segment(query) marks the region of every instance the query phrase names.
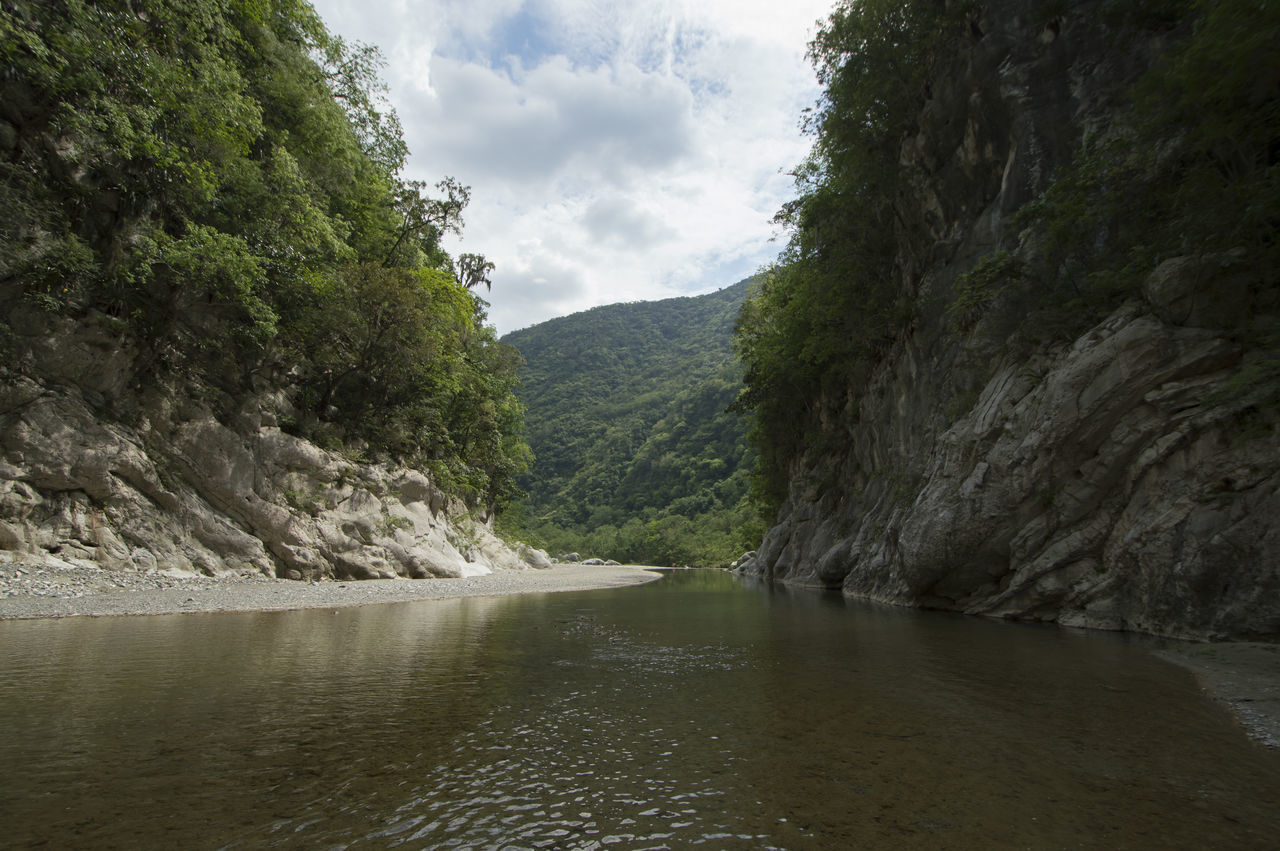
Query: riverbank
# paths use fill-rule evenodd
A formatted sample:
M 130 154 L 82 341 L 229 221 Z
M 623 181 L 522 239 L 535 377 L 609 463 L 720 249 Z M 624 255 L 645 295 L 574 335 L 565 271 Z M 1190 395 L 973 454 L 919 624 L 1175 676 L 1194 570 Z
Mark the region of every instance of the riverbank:
M 1226 706 L 1253 738 L 1272 748 L 1280 748 L 1280 643 L 1230 642 L 1203 644 L 1180 642 L 1155 652 L 1157 656 L 1194 672 L 1202 687 L 1214 700 Z
M 641 584 L 661 575 L 639 566 L 557 565 L 548 569 L 498 573 L 468 578 L 301 582 L 252 574 L 209 577 L 150 571 L 111 571 L 84 565 L 0 563 L 0 620 L 22 619 L 336 608 L 384 603 L 517 594 L 590 590 Z M 1270 747 L 1280 748 L 1280 644 L 1234 643 L 1205 644 L 1177 642 L 1154 651 L 1159 657 L 1193 671 L 1208 694 L 1228 708 L 1255 739 Z
M 200 612 L 269 611 L 311 608 L 329 608 L 464 597 L 591 590 L 640 584 L 658 578 L 661 574 L 636 566 L 558 565 L 548 569 L 508 572 L 456 579 L 409 579 L 307 582 L 270 578 L 255 574 L 214 577 L 178 575 L 154 571 L 110 571 L 82 565 L 42 565 L 12 563 L 0 564 L 0 620 L 89 616 L 149 615 Z

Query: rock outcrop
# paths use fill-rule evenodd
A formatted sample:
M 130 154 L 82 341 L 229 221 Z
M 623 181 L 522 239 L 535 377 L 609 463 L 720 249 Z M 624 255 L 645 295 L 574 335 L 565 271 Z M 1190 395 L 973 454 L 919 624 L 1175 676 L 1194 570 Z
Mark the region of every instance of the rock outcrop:
M 130 358 L 91 322 L 47 330 L 24 342 L 28 371 L 42 378 L 18 377 L 0 388 L 0 547 L 10 559 L 35 562 L 86 561 L 111 569 L 167 570 L 208 575 L 250 572 L 295 579 L 460 577 L 550 565 L 544 552 L 511 548 L 418 470 L 355 462 L 280 430 L 269 398 L 246 396 L 234 415 L 217 418 L 209 406 L 178 392 L 119 387 Z M 114 418 L 103 415 L 104 404 L 124 413 Z
M 1158 267 L 1136 297 L 1070 344 L 1015 357 L 948 332 L 941 310 L 923 309 L 920 321 L 892 345 L 866 391 L 843 402 L 844 447 L 812 451 L 793 471 L 791 494 L 756 556 L 738 570 L 767 579 L 841 589 L 847 594 L 895 604 L 1196 638 L 1280 635 L 1280 422 L 1223 387 L 1249 356 L 1215 316 L 1248 289 L 1248 274 L 1220 258 L 1172 258 Z M 1033 250 L 1012 231 L 1011 213 L 1039 193 L 1091 130 L 1107 122 L 1119 92 L 1159 45 L 1142 42 L 1115 52 L 1089 23 L 1098 3 L 1072 3 L 1047 26 L 1019 3 L 987 3 L 967 42 L 935 82 L 916 137 L 906 140 L 901 151 L 914 183 L 900 211 L 926 242 L 904 245 L 898 262 L 904 284 L 917 304 L 943 303 L 956 277 L 993 249 Z

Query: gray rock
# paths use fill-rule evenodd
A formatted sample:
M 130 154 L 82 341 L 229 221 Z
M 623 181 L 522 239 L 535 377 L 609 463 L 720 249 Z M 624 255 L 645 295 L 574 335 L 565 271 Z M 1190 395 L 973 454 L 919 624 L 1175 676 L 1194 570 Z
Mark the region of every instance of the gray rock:
M 78 387 L 21 379 L 0 387 L 0 407 L 15 412 L 1 436 L 4 460 L 0 465 L 0 550 L 22 553 L 36 562 L 52 554 L 118 571 L 176 570 L 187 575 L 257 574 L 311 580 L 320 578 L 461 577 L 527 569 L 530 565 L 457 502 L 449 500 L 421 471 L 357 465 L 269 425 L 275 418 L 254 415 L 251 405 L 228 427 L 193 400 L 158 392 L 137 401 L 134 427 L 101 419 Z M 40 350 L 53 374 L 71 378 L 73 370 L 55 365 L 57 346 L 50 342 Z M 91 375 L 95 393 L 115 392 L 109 375 L 98 370 Z M 548 564 L 545 553 L 527 552 L 538 565 Z
M 810 453 L 797 465 L 787 500 L 755 557 L 738 565 L 740 573 L 790 583 L 842 589 L 846 594 L 901 605 L 926 606 L 984 615 L 1195 638 L 1276 636 L 1280 631 L 1280 438 L 1275 421 L 1251 408 L 1249 399 L 1220 391 L 1243 364 L 1240 347 L 1223 325 L 1224 311 L 1239 312 L 1259 283 L 1230 256 L 1167 259 L 1146 279 L 1137 297 L 1069 344 L 1006 355 L 983 318 L 969 338 L 955 335 L 940 312 L 922 308 L 917 325 L 891 343 L 861 393 L 826 400 L 826 408 L 844 411 L 839 426 L 847 445 Z M 1139 40 L 1126 51 L 1113 51 L 1089 29 L 1091 3 L 1076 3 L 1053 40 L 1036 39 L 1021 4 L 997 2 L 982 5 L 982 38 L 966 42 L 951 65 L 935 78 L 915 136 L 904 142 L 900 158 L 911 174 L 898 211 L 911 239 L 898 258 L 903 294 L 916 304 L 946 303 L 956 278 L 992 249 L 1034 254 L 1028 235 L 1014 232 L 1011 213 L 1044 190 L 1055 170 L 1069 160 L 1083 136 L 1113 121 L 1120 94 L 1161 45 Z
M 552 566 L 554 560 L 549 557 L 545 551 L 531 547 L 525 544 L 518 544 L 515 549 L 522 560 L 531 567 L 537 569 L 546 569 Z

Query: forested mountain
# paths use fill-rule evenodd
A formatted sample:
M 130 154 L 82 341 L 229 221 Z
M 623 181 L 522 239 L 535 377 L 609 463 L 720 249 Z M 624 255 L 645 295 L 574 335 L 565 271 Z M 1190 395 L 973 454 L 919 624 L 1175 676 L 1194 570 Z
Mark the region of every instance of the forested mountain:
M 406 148 L 397 118 L 384 101 L 377 50 L 332 36 L 304 0 L 166 0 L 92 3 L 7 0 L 0 5 L 0 390 L 5 448 L 22 463 L 2 470 L 0 546 L 73 553 L 114 529 L 147 553 L 172 532 L 171 562 L 224 565 L 230 539 L 244 544 L 232 560 L 308 576 L 418 571 L 409 538 L 379 550 L 371 541 L 396 531 L 389 515 L 312 534 L 294 527 L 332 500 L 351 500 L 354 479 L 368 479 L 368 498 L 382 499 L 382 473 L 355 476 L 353 464 L 409 465 L 430 472 L 432 485 L 486 513 L 503 505 L 526 461 L 513 351 L 497 343 L 476 290 L 493 267 L 479 255 L 449 256 L 440 245 L 445 233 L 459 233 L 470 190 L 446 176 L 433 187 L 403 177 Z M 272 470 L 268 445 L 294 459 Z M 427 492 L 416 484 L 400 495 L 419 505 Z M 300 469 L 320 476 L 320 481 L 290 481 Z M 192 430 L 220 437 L 187 445 Z M 186 517 L 178 508 L 190 486 Z
M 791 240 L 744 309 L 737 337 L 765 489 L 780 513 L 749 572 L 900 604 L 1201 637 L 1280 634 L 1280 132 L 1280 7 L 1251 0 L 1115 0 L 935 2 L 931 0 L 840 2 L 809 48 L 825 92 L 807 118 L 813 155 L 796 170 L 798 195 L 778 215 Z
M 745 500 L 753 457 L 747 446 L 743 418 L 726 410 L 741 390 L 740 370 L 731 351 L 732 327 L 751 282 L 745 281 L 704 296 L 605 306 L 507 334 L 502 341 L 516 347 L 526 360 L 520 397 L 527 407 L 527 438 L 536 458 L 530 474 L 519 481 L 529 496 L 510 510 L 507 520 L 515 529 L 556 551 L 573 550 L 631 562 L 658 564 L 714 564 L 730 562 L 763 529 Z

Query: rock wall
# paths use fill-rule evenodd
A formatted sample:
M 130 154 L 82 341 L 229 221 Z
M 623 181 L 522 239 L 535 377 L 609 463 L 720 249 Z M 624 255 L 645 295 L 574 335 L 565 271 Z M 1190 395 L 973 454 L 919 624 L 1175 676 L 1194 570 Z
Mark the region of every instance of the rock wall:
M 232 417 L 216 418 L 207 404 L 171 389 L 123 387 L 132 356 L 112 333 L 109 317 L 53 327 L 36 317 L 14 325 L 34 331 L 22 344 L 25 372 L 42 378 L 18 377 L 0 388 L 0 558 L 38 562 L 85 561 L 114 570 L 172 570 L 210 575 L 251 572 L 296 579 L 425 577 L 458 577 L 550 566 L 544 553 L 532 550 L 514 551 L 417 470 L 356 463 L 281 431 L 272 412 L 272 398 L 247 396 Z M 120 415 L 104 417 L 104 405 Z
M 842 588 L 846 594 L 897 604 L 1194 638 L 1275 637 L 1280 633 L 1280 423 L 1219 390 L 1248 356 L 1214 321 L 1214 313 L 1249 282 L 1226 258 L 1167 260 L 1134 299 L 1069 345 L 1016 359 L 947 332 L 941 308 L 955 278 L 989 250 L 1028 247 L 1010 228 L 1011 212 L 1042 191 L 1088 133 L 1117 109 L 1117 96 L 1160 45 L 1150 40 L 1115 51 L 1096 25 L 1097 2 L 1055 4 L 1064 11 L 1047 21 L 1034 4 L 995 2 L 972 19 L 968 39 L 935 81 L 916 136 L 901 148 L 914 185 L 900 209 L 907 227 L 899 264 L 903 285 L 923 308 L 917 325 L 894 344 L 866 391 L 843 401 L 841 449 L 814 450 L 794 467 L 790 497 L 758 553 L 740 571 L 784 582 Z

